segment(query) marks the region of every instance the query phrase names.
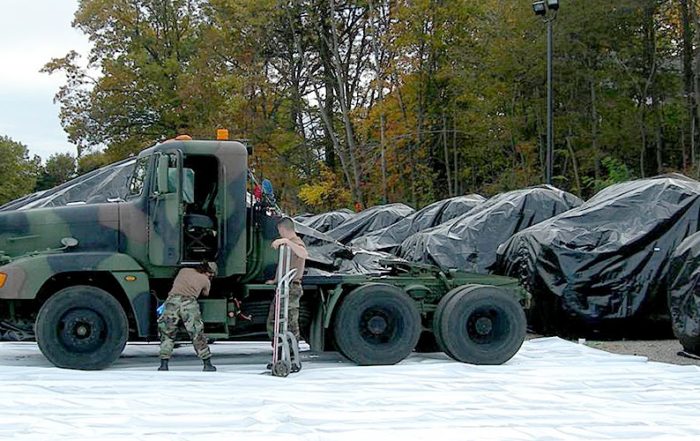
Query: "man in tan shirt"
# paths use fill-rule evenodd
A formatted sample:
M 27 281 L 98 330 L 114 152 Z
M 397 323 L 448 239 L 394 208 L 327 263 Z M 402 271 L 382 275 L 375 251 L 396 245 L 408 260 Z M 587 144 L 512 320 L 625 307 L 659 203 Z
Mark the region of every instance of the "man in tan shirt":
M 276 249 L 283 245 L 288 246 L 291 250 L 291 256 L 290 269 L 296 269 L 297 271 L 294 279 L 290 285 L 288 316 L 288 330 L 294 334 L 299 342 L 301 339 L 298 322 L 300 301 L 303 291 L 301 282 L 305 266 L 305 262 L 308 257 L 308 253 L 305 245 L 301 238 L 296 234 L 294 227 L 294 221 L 288 217 L 284 217 L 278 222 L 277 227 L 281 238 L 272 242 L 272 247 Z M 270 306 L 267 323 L 267 330 L 271 340 L 274 336 L 274 323 L 275 319 L 274 302 Z M 267 282 L 269 284 L 275 284 L 275 279 Z
M 201 295 L 208 297 L 211 285 L 211 280 L 217 272 L 217 267 L 215 263 L 208 263 L 204 262 L 196 268 L 184 268 L 180 270 L 175 279 L 164 306 L 164 310 L 158 321 L 158 327 L 161 341 L 160 350 L 161 365 L 158 370 L 163 371 L 169 370 L 168 363 L 173 351 L 179 323 L 181 320 L 192 341 L 194 348 L 198 356 L 203 362 L 203 371 L 217 371 L 211 363 L 211 354 L 203 328 L 204 327 L 197 298 Z

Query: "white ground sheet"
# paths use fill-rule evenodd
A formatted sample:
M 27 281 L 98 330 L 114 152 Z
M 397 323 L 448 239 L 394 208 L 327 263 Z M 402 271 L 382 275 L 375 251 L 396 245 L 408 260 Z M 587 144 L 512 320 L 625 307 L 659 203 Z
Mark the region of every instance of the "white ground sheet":
M 228 440 L 268 439 L 283 440 L 572 440 L 687 439 L 700 440 L 700 368 L 649 362 L 643 357 L 614 355 L 552 337 L 528 341 L 510 362 L 502 366 L 474 366 L 456 363 L 442 354 L 415 354 L 397 366 L 357 367 L 336 354 L 304 355 L 304 369 L 286 379 L 262 375 L 271 350 L 265 343 L 218 343 L 211 346 L 219 373 L 203 373 L 190 345 L 177 348 L 169 372 L 156 372 L 158 345 L 130 344 L 121 359 L 109 370 L 94 372 L 62 370 L 50 366 L 33 343 L 0 343 L 0 440 Z

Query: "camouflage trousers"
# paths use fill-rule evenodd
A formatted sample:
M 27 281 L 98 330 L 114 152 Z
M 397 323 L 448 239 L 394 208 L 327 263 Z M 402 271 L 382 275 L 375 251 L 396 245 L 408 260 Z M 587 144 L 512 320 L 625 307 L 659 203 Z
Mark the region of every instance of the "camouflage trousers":
M 181 320 L 190 337 L 198 357 L 202 359 L 206 359 L 211 357 L 211 353 L 207 343 L 207 339 L 203 331 L 204 326 L 202 321 L 200 308 L 196 298 L 190 296 L 174 295 L 170 295 L 166 300 L 163 314 L 158 318 L 158 326 L 161 344 L 160 345 L 160 359 L 169 359 L 173 351 L 179 323 Z
M 303 290 L 300 284 L 296 283 L 292 283 L 290 286 L 288 313 L 288 330 L 294 334 L 299 342 L 301 339 L 299 327 L 299 316 L 300 300 L 303 294 Z M 267 331 L 271 341 L 274 337 L 274 325 L 275 317 L 274 298 L 270 305 L 267 322 Z

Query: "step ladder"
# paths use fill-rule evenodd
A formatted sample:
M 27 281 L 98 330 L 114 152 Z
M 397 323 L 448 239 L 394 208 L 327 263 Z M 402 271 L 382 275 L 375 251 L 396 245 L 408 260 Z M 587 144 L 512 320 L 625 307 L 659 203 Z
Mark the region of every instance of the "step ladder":
M 277 284 L 275 293 L 274 310 L 275 315 L 274 326 L 273 349 L 271 372 L 272 376 L 286 377 L 291 373 L 301 371 L 301 364 L 298 341 L 294 335 L 288 328 L 290 286 L 296 275 L 297 269 L 291 269 L 291 248 L 284 245 L 279 247 L 279 256 L 276 280 Z

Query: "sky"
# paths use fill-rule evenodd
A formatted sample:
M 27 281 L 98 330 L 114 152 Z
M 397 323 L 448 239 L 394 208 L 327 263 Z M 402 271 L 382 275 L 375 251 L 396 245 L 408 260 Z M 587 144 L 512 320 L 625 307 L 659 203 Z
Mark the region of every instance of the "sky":
M 72 49 L 86 56 L 90 46 L 87 36 L 70 26 L 78 0 L 0 0 L 0 59 L 3 63 L 0 67 L 0 135 L 5 135 L 28 146 L 31 155 L 37 154 L 45 160 L 53 153 L 64 152 L 76 153 L 75 147 L 70 143 L 60 124 L 58 105 L 53 103 L 53 97 L 65 80 L 62 74 L 50 75 L 38 72 L 46 62 L 55 57 L 62 57 Z

